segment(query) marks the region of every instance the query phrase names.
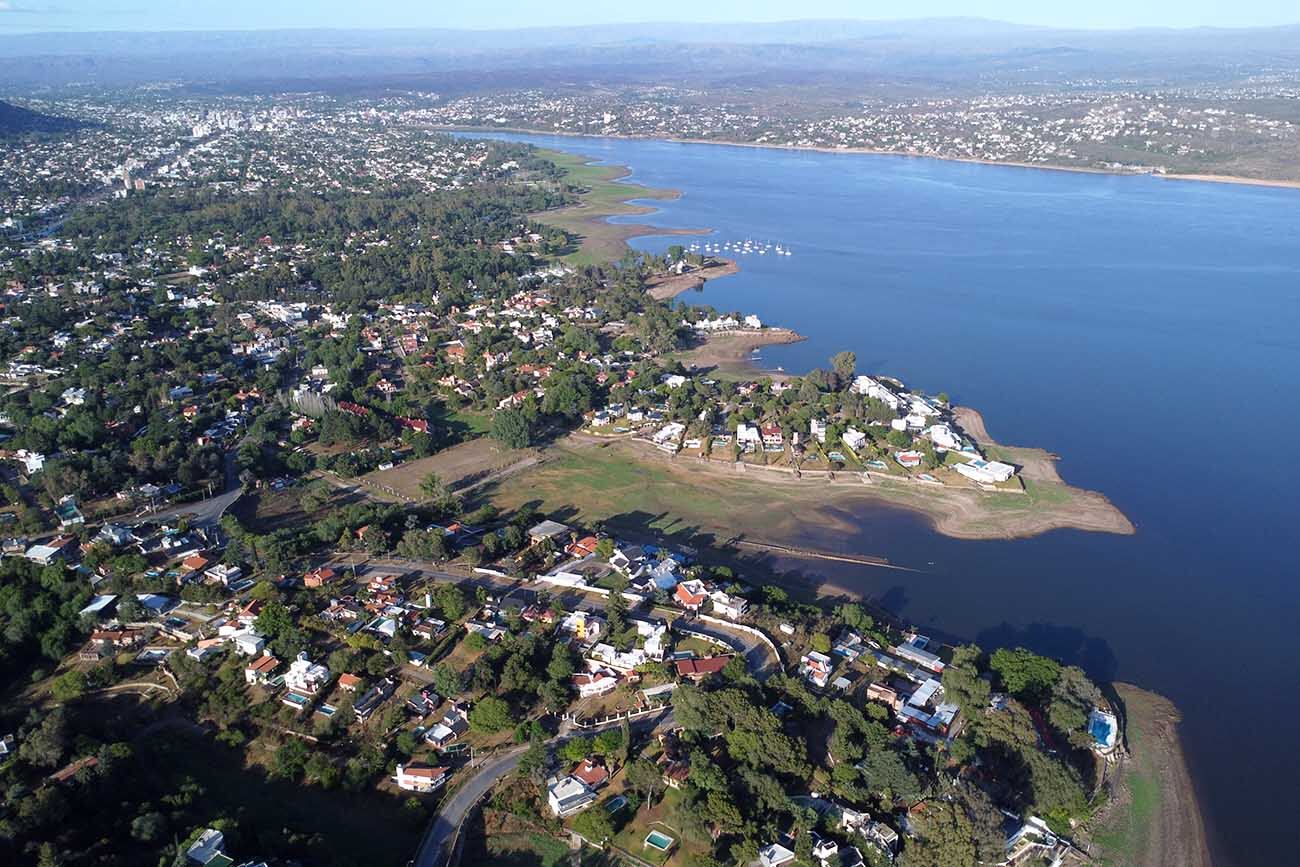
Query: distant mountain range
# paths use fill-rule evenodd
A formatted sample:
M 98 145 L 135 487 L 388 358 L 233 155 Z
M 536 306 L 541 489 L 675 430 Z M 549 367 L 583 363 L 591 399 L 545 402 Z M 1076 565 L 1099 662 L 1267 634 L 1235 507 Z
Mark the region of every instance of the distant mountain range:
M 45 114 L 0 100 L 0 139 L 34 133 L 57 133 L 70 131 L 83 127 L 84 123 L 74 119 Z
M 1140 85 L 1218 82 L 1300 68 L 1300 26 L 1244 29 L 1150 29 L 1119 31 L 1059 30 L 971 18 L 940 18 L 897 21 L 810 20 L 773 23 L 604 25 L 484 31 L 430 30 L 287 30 L 223 32 L 49 33 L 0 36 L 0 78 L 12 92 L 47 86 L 128 84 L 161 80 L 246 87 L 299 85 L 326 88 L 365 81 L 372 85 L 457 90 L 597 81 L 604 83 L 783 84 L 813 84 L 828 76 L 849 85 L 895 80 L 976 87 L 1043 85 L 1086 78 L 1120 80 Z

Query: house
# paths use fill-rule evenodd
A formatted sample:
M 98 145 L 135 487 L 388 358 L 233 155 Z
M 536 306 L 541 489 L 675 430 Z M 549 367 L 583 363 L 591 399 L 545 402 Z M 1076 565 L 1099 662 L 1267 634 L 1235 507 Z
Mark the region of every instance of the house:
M 432 640 L 446 631 L 446 623 L 440 619 L 434 618 L 425 618 L 417 623 L 412 629 L 412 636 L 426 640 Z
M 186 655 L 195 660 L 201 662 L 221 652 L 225 643 L 224 639 L 218 637 L 216 638 L 201 639 L 195 646 L 191 647 L 186 650 Z
M 827 425 L 825 421 L 820 419 L 812 419 L 810 422 L 810 435 L 820 443 L 824 444 L 826 440 L 827 430 Z
M 989 461 L 982 459 L 976 459 L 966 463 L 956 464 L 953 468 L 960 474 L 978 483 L 987 484 L 994 484 L 1008 481 L 1015 473 L 1015 466 L 996 461 Z
M 210 561 L 205 557 L 197 553 L 186 556 L 181 563 L 181 568 L 186 572 L 191 574 L 204 572 L 210 565 Z
M 924 456 L 921 452 L 914 450 L 899 451 L 894 455 L 895 461 L 900 465 L 906 468 L 915 468 L 921 465 Z
M 781 867 L 794 861 L 796 856 L 794 852 L 779 843 L 773 843 L 762 848 L 759 853 L 759 861 L 762 867 Z
M 825 688 L 828 684 L 834 665 L 830 657 L 817 651 L 810 651 L 801 658 L 799 672 L 809 683 L 818 688 Z
M 338 577 L 338 573 L 333 569 L 329 567 L 318 567 L 305 574 L 303 578 L 303 587 L 311 589 L 318 588 L 326 585 L 332 582 Z
M 204 830 L 195 842 L 190 845 L 186 852 L 187 859 L 202 865 L 211 863 L 215 865 L 228 865 L 234 862 L 222 851 L 224 844 L 224 834 L 216 829 L 209 828 Z
M 579 780 L 593 790 L 597 789 L 608 781 L 610 775 L 608 770 L 602 762 L 588 758 L 578 764 L 571 772 L 571 776 Z
M 131 543 L 135 538 L 133 532 L 128 528 L 114 523 L 105 523 L 95 538 L 99 541 L 104 541 L 114 547 L 121 547 Z
M 939 423 L 932 426 L 923 432 L 923 435 L 928 436 L 936 448 L 948 450 L 961 450 L 962 442 L 960 437 L 947 423 Z
M 204 571 L 205 578 L 227 587 L 232 583 L 238 580 L 243 574 L 241 567 L 227 564 L 219 564 Z
M 742 423 L 737 426 L 736 433 L 736 439 L 738 447 L 743 451 L 747 453 L 757 450 L 762 444 L 762 438 L 757 426 Z
M 263 655 L 248 664 L 244 671 L 246 682 L 251 685 L 260 684 L 267 684 L 279 666 L 279 660 L 270 655 Z
M 580 642 L 587 643 L 598 640 L 603 633 L 604 621 L 597 615 L 583 611 L 574 611 L 568 613 L 559 621 L 558 628 L 561 632 L 570 634 Z
M 729 594 L 720 590 L 715 590 L 710 595 L 714 614 L 719 614 L 731 620 L 738 620 L 744 616 L 748 608 L 748 600 L 743 597 Z
M 892 710 L 897 711 L 902 708 L 902 701 L 897 691 L 883 684 L 877 683 L 870 683 L 866 690 L 866 695 L 867 699 L 881 702 L 889 706 Z
M 71 536 L 58 536 L 47 543 L 32 546 L 25 552 L 24 557 L 28 560 L 43 566 L 48 566 L 54 563 L 70 559 L 75 548 L 76 538 Z
M 343 673 L 339 675 L 338 684 L 339 689 L 344 692 L 353 693 L 360 687 L 363 682 L 361 678 L 351 673 Z
M 717 656 L 702 658 L 679 659 L 675 661 L 675 666 L 678 677 L 695 682 L 699 682 L 712 675 L 721 672 L 733 657 L 729 653 Z
M 236 652 L 241 655 L 255 657 L 261 655 L 266 643 L 265 638 L 251 631 L 247 631 L 235 636 L 233 641 Z
M 554 815 L 562 818 L 583 810 L 596 800 L 595 792 L 580 780 L 572 776 L 567 776 L 562 779 L 552 780 L 547 787 L 547 795 L 548 805 Z
M 326 666 L 311 661 L 305 652 L 300 652 L 285 675 L 285 682 L 289 689 L 309 696 L 316 694 L 330 679 L 332 675 Z
M 694 612 L 698 611 L 708 597 L 703 582 L 698 580 L 691 580 L 677 584 L 674 593 L 674 598 L 678 605 L 687 610 Z
M 574 674 L 571 678 L 571 683 L 577 688 L 580 698 L 603 696 L 613 691 L 618 686 L 618 677 L 611 672 L 599 668 L 591 672 Z
M 144 630 L 120 627 L 113 629 L 94 630 L 90 636 L 90 642 L 104 642 L 114 647 L 123 648 L 130 648 L 142 642 L 145 636 Z
M 866 443 L 868 438 L 866 433 L 860 431 L 853 427 L 849 427 L 841 436 L 841 440 L 844 445 L 856 452 L 860 450 Z
M 595 535 L 589 535 L 573 543 L 566 548 L 566 552 L 571 556 L 579 559 L 587 557 L 595 554 L 599 541 Z
M 528 534 L 531 544 L 539 544 L 548 539 L 555 539 L 571 532 L 571 528 L 564 524 L 551 520 L 544 520 L 528 530 Z
M 401 790 L 422 793 L 426 793 L 434 791 L 441 787 L 447 780 L 449 769 L 444 767 L 435 767 L 421 763 L 412 762 L 397 765 L 394 781 Z
M 446 713 L 441 721 L 433 726 L 425 735 L 426 741 L 438 748 L 444 747 L 456 740 L 459 736 L 469 729 L 467 713 L 461 707 L 453 707 Z
M 763 446 L 765 450 L 774 451 L 780 451 L 783 447 L 783 433 L 781 427 L 775 423 L 768 423 L 761 426 L 761 434 Z

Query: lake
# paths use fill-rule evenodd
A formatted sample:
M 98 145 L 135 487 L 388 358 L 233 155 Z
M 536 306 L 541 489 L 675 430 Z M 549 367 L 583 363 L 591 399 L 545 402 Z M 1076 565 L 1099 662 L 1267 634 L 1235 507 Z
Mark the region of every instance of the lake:
M 1057 452 L 1066 481 L 1105 493 L 1138 527 L 1131 538 L 1059 531 L 1025 541 L 971 542 L 943 538 L 913 515 L 879 508 L 856 516 L 853 538 L 808 532 L 811 545 L 877 554 L 927 571 L 921 576 L 802 563 L 800 569 L 871 596 L 909 620 L 988 647 L 1019 644 L 1084 665 L 1097 678 L 1127 680 L 1170 696 L 1185 714 L 1182 732 L 1216 864 L 1287 863 L 1293 858 L 1300 758 L 1294 727 L 1300 712 L 1299 668 L 1300 571 L 1292 544 L 1300 509 L 1300 460 L 1291 450 L 1300 432 L 1300 190 L 1063 172 L 885 156 L 834 154 L 644 141 L 510 135 L 517 139 L 628 165 L 634 181 L 684 193 L 641 222 L 674 227 L 712 227 L 716 241 L 752 239 L 786 245 L 794 255 L 740 255 L 742 274 L 712 282 L 681 300 L 750 313 L 808 336 L 803 343 L 764 349 L 761 363 L 801 374 L 843 348 L 855 351 L 862 372 L 883 373 L 981 410 L 994 438 Z M 695 238 L 655 236 L 633 240 L 634 247 L 657 252 Z

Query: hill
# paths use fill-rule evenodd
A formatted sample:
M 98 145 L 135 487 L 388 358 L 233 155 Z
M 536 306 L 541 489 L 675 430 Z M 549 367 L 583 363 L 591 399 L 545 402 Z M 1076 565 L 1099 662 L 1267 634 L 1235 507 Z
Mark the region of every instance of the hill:
M 0 100 L 0 139 L 35 133 L 59 133 L 72 131 L 85 126 L 84 122 L 69 118 L 45 114 Z

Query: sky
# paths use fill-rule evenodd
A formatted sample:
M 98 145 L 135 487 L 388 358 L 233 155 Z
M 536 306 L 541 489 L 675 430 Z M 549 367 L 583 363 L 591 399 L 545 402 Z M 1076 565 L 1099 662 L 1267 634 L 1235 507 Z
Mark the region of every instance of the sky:
M 953 16 L 980 17 L 1033 25 L 1111 29 L 1150 26 L 1193 27 L 1198 26 L 1243 27 L 1300 23 L 1300 0 L 1091 0 L 1082 4 L 1033 0 L 811 0 L 656 0 L 652 3 L 631 3 L 615 0 L 305 0 L 0 0 L 0 32 L 127 30 L 131 31 L 259 29 L 314 27 L 343 28 L 438 27 L 484 29 L 668 21 L 680 22 L 773 21 L 810 18 L 890 19 Z

